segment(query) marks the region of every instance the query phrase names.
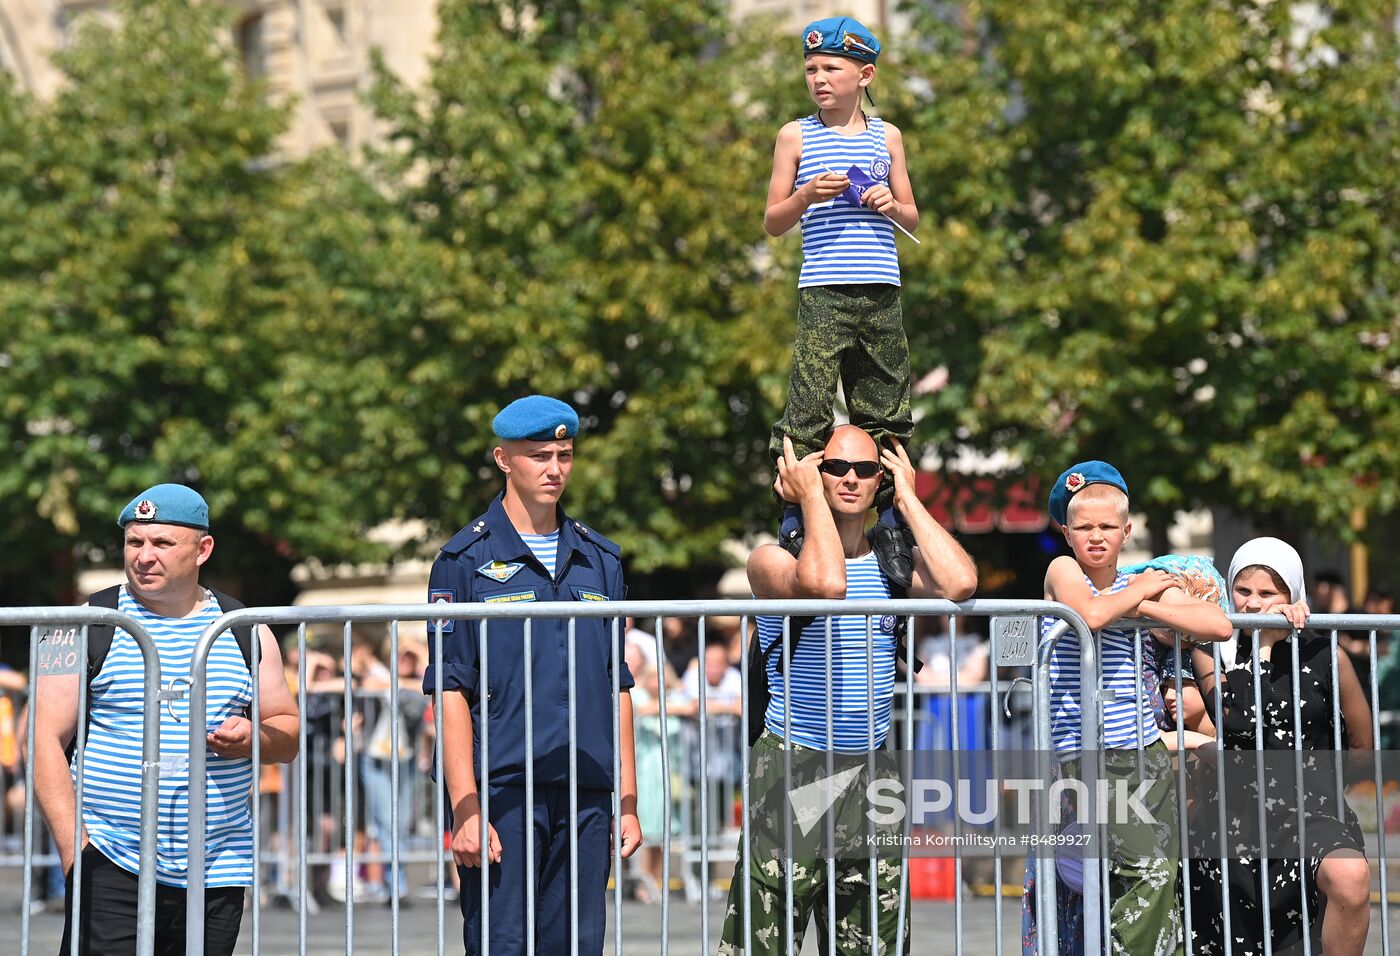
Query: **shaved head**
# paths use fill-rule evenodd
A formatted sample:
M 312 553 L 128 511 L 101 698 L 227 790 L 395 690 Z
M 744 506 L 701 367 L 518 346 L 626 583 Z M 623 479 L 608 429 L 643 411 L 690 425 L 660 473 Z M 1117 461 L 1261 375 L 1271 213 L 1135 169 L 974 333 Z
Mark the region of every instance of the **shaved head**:
M 854 460 L 872 460 L 879 461 L 879 452 L 875 441 L 866 431 L 852 424 L 841 424 L 834 428 L 825 447 L 826 457 Z

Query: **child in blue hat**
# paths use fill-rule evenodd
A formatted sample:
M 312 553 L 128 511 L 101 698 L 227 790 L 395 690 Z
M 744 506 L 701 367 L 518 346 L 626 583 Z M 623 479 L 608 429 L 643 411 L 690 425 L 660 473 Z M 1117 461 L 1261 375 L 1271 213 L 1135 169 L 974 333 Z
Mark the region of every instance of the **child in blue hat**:
M 1051 736 L 1063 776 L 1078 774 L 1078 754 L 1103 747 L 1105 772 L 1110 780 L 1127 780 L 1129 793 L 1141 782 L 1145 791 L 1141 801 L 1158 825 L 1109 820 L 1107 900 L 1111 901 L 1111 943 L 1104 940 L 1104 951 L 1161 956 L 1180 954 L 1182 921 L 1176 893 L 1178 844 L 1170 758 L 1147 692 L 1138 693 L 1140 672 L 1136 666 L 1152 637 L 1116 623 L 1123 618 L 1150 618 L 1199 641 L 1225 641 L 1233 631 L 1220 604 L 1187 595 L 1174 572 L 1156 566 L 1131 575 L 1118 567 L 1120 551 L 1131 533 L 1128 486 L 1120 471 L 1105 461 L 1083 461 L 1061 473 L 1049 494 L 1048 511 L 1074 553 L 1054 559 L 1046 572 L 1044 598 L 1073 608 L 1095 634 L 1101 678 L 1081 681 L 1079 637 L 1072 631 L 1060 640 L 1050 654 Z M 1082 902 L 1061 872 L 1051 895 L 1056 903 L 1056 914 L 1037 914 L 1035 896 L 1036 860 L 1027 861 L 1023 907 L 1023 953 L 1037 953 L 1038 917 L 1057 919 L 1060 954 L 1084 953 Z M 1080 724 L 1086 690 L 1098 684 L 1102 701 L 1101 741 L 1082 741 Z M 1055 617 L 1042 618 L 1043 635 L 1059 622 Z
M 906 167 L 902 135 L 896 127 L 864 112 L 862 100 L 875 76 L 881 45 L 871 30 L 850 17 L 832 17 L 810 23 L 801 34 L 807 87 L 818 111 L 783 126 L 778 135 L 764 221 L 765 230 L 776 238 L 801 223 L 804 259 L 799 280 L 799 308 L 787 407 L 771 433 L 770 452 L 775 461 L 783 455 L 783 437 L 790 437 L 799 458 L 820 452 L 833 423 L 833 404 L 838 378 L 842 381 L 851 422 L 883 442 L 892 437 L 907 447 L 912 433 L 909 350 L 902 319 L 895 225 L 912 233 L 920 221 Z M 883 571 L 896 583 L 907 589 L 912 573 L 912 541 L 907 527 L 893 510 L 893 479 L 886 473 L 875 501 L 881 520 L 872 531 L 872 542 Z M 802 545 L 801 510 L 788 502 L 780 529 L 780 543 L 796 556 Z

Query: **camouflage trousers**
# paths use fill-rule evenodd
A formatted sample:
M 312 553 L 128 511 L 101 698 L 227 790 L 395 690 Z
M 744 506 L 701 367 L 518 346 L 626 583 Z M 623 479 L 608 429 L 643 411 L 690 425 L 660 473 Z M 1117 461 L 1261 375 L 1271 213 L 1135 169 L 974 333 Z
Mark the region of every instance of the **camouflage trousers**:
M 1141 782 L 1152 781 L 1140 798 L 1152 824 L 1126 813 L 1119 819 L 1116 802 L 1107 826 L 1108 888 L 1110 928 L 1104 951 L 1121 956 L 1181 956 L 1183 919 L 1177 887 L 1180 849 L 1176 801 L 1176 781 L 1170 753 L 1159 739 L 1142 750 L 1111 750 L 1104 753 L 1106 781 L 1114 788 L 1124 784 L 1128 793 L 1136 793 Z M 1060 911 L 1044 918 L 1057 920 L 1060 956 L 1084 956 L 1083 922 L 1100 916 L 1083 911 L 1083 896 L 1057 878 L 1050 894 Z M 1023 955 L 1037 954 L 1040 918 L 1034 886 L 1037 878 L 1055 879 L 1057 867 L 1042 875 L 1038 860 L 1029 858 L 1026 871 L 1026 890 L 1023 900 Z M 1057 768 L 1057 775 L 1081 777 L 1076 763 L 1066 763 Z M 1065 796 L 1060 809 L 1065 818 L 1074 819 L 1072 802 Z M 1096 867 L 1100 858 L 1092 854 L 1082 859 L 1083 866 Z
M 793 745 L 791 778 L 785 777 L 784 740 L 766 729 L 752 750 L 750 824 L 751 856 L 747 882 L 743 878 L 743 846 L 729 894 L 719 956 L 775 956 L 801 950 L 808 923 L 814 918 L 819 953 L 834 956 L 830 944 L 834 927 L 835 954 L 842 956 L 893 956 L 897 949 L 902 852 L 898 845 L 890 845 L 902 832 L 902 824 L 876 825 L 867 821 L 865 792 L 869 770 L 866 755 L 835 754 L 829 768 L 826 752 Z M 830 778 L 840 792 L 824 815 L 825 798 L 818 796 L 812 804 L 803 798 Z M 872 755 L 876 776 L 893 776 L 893 757 L 884 751 Z M 787 948 L 787 874 L 792 880 L 792 949 Z M 908 910 L 906 906 L 903 930 L 903 954 L 910 952 Z M 744 918 L 747 905 L 752 936 L 749 945 L 744 945 Z M 791 819 L 791 854 L 787 852 L 786 822 Z M 874 891 L 872 900 L 872 859 L 874 866 Z
M 851 423 L 866 430 L 879 442 L 892 435 L 908 446 L 913 430 L 910 403 L 910 360 L 898 285 L 858 284 L 799 288 L 799 308 L 787 403 L 783 417 L 774 425 L 769 448 L 775 462 L 782 454 L 784 436 L 791 437 L 798 458 L 822 449 L 833 423 L 833 403 L 840 378 Z M 876 506 L 883 510 L 893 499 L 893 478 L 887 471 L 877 494 Z
M 1178 956 L 1182 953 L 1182 919 L 1177 885 L 1180 851 L 1176 798 L 1177 790 L 1171 754 L 1159 738 L 1141 751 L 1109 751 L 1106 756 L 1107 776 L 1111 782 L 1127 781 L 1129 791 L 1135 790 L 1139 782 L 1153 781 L 1141 800 L 1154 824 L 1133 819 L 1129 824 L 1110 822 L 1107 828 L 1109 840 L 1109 891 L 1111 903 L 1111 953 L 1133 956 Z

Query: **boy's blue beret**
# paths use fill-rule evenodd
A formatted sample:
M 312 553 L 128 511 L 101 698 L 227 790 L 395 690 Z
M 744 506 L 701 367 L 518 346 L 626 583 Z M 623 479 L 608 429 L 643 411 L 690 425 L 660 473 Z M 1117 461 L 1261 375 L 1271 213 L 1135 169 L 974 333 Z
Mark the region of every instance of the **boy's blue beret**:
M 532 395 L 512 401 L 493 420 L 493 430 L 496 436 L 504 440 L 552 441 L 573 438 L 578 431 L 579 421 L 577 413 L 567 404 L 551 397 L 540 395 Z
M 179 525 L 204 530 L 209 530 L 209 512 L 205 499 L 193 489 L 180 484 L 165 483 L 153 486 L 132 499 L 120 513 L 117 524 L 122 528 L 133 522 Z
M 1091 484 L 1109 484 L 1122 490 L 1126 496 L 1129 492 L 1125 480 L 1119 471 L 1109 463 L 1097 460 L 1076 463 L 1059 476 L 1049 494 L 1048 509 L 1051 518 L 1062 527 L 1066 523 L 1068 503 L 1075 494 Z
M 864 63 L 875 63 L 882 48 L 874 33 L 858 21 L 849 17 L 829 17 L 812 22 L 803 31 L 803 57 L 815 54 L 844 56 Z

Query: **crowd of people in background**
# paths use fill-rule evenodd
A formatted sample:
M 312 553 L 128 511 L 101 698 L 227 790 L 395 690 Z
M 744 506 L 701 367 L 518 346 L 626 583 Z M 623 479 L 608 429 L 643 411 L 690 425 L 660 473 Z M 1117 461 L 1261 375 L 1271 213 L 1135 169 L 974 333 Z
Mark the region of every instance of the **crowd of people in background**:
M 624 654 L 634 679 L 639 816 L 644 832 L 659 835 L 666 831 L 662 757 L 661 703 L 664 689 L 671 772 L 671 837 L 698 832 L 699 788 L 708 786 L 709 833 L 735 826 L 743 744 L 740 718 L 744 688 L 739 667 L 749 639 L 738 617 L 707 617 L 702 641 L 698 620 L 670 617 L 627 623 Z M 391 763 L 398 754 L 399 847 L 433 850 L 432 784 L 433 720 L 431 701 L 420 693 L 428 649 L 420 638 L 400 637 L 397 661 L 391 661 L 387 633 L 358 628 L 352 632 L 349 671 L 352 700 L 351 732 L 355 760 L 353 845 L 356 868 L 350 887 L 357 903 L 385 902 L 396 892 L 402 904 L 415 895 L 403 868 L 397 888 L 391 885 L 387 837 L 393 832 Z M 339 905 L 346 899 L 344 829 L 346 729 L 344 703 L 346 673 L 343 634 L 339 631 L 309 635 L 305 661 L 309 852 L 330 861 L 311 865 L 311 906 Z M 933 616 L 913 620 L 913 651 L 924 664 L 914 676 L 924 702 L 950 687 L 954 659 L 960 693 L 986 693 L 992 671 L 989 641 L 972 620 L 952 620 Z M 24 727 L 26 675 L 0 664 L 0 839 L 7 841 L 3 853 L 15 853 L 23 836 L 24 780 L 19 744 Z M 630 864 L 624 888 L 630 898 L 649 903 L 661 898 L 666 841 L 653 839 Z M 279 839 L 279 800 L 294 798 L 297 781 L 292 767 L 266 766 L 259 777 L 264 838 L 275 848 Z M 1395 631 L 1376 632 L 1376 674 L 1381 712 L 1400 712 L 1400 642 Z M 1315 575 L 1308 600 L 1315 613 L 1347 614 L 1354 611 L 1338 574 L 1325 571 Z M 1369 632 L 1339 631 L 1338 645 L 1349 657 L 1368 700 L 1371 693 Z M 35 909 L 62 907 L 63 873 L 55 866 L 36 869 L 32 896 Z M 1381 616 L 1395 613 L 1395 594 L 1387 588 L 1372 588 L 1358 613 Z M 301 675 L 295 632 L 283 639 L 286 679 L 295 694 Z M 1175 729 L 1175 681 L 1171 675 L 1160 678 L 1163 730 Z M 1191 729 L 1210 719 L 1188 682 L 1186 724 Z M 701 771 L 698 722 L 702 685 L 706 711 L 705 772 Z M 1379 743 L 1388 750 L 1400 742 L 1400 731 L 1383 717 Z M 397 748 L 388 711 L 389 687 L 398 678 Z M 996 674 L 1004 688 L 1023 671 L 1005 667 Z M 1010 733 L 1029 737 L 1030 727 L 1016 724 L 1014 707 Z M 42 853 L 48 837 L 40 824 L 36 844 Z M 275 872 L 264 891 L 276 899 Z M 1188 744 L 1201 739 L 1188 729 Z

